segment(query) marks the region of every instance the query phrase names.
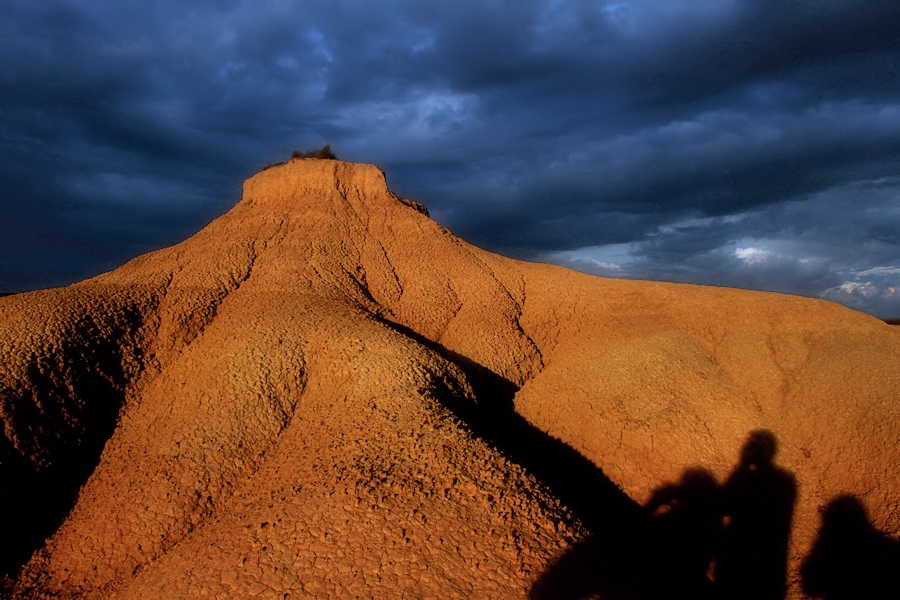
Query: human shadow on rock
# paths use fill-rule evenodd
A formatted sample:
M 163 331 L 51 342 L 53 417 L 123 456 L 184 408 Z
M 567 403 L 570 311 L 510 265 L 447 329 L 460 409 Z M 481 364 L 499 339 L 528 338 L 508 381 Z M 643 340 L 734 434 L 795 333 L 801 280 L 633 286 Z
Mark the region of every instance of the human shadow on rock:
M 725 525 L 716 559 L 714 574 L 717 587 L 728 592 L 728 599 L 779 600 L 786 594 L 787 556 L 789 537 L 796 495 L 796 482 L 792 474 L 774 464 L 774 458 L 777 451 L 777 439 L 769 431 L 753 431 L 741 451 L 741 462 L 722 487 L 722 514 Z
M 608 525 L 572 548 L 543 574 L 531 590 L 534 598 L 560 599 L 594 597 L 645 600 L 665 598 L 737 600 L 747 598 L 770 600 L 783 598 L 786 590 L 787 547 L 796 492 L 794 476 L 773 464 L 777 443 L 774 434 L 760 430 L 750 434 L 742 450 L 740 463 L 721 487 L 709 471 L 693 468 L 685 471 L 679 482 L 658 487 L 643 508 L 649 526 L 637 531 L 618 521 L 617 514 L 607 514 Z
M 886 599 L 900 597 L 900 542 L 890 539 L 871 525 L 865 508 L 859 500 L 852 496 L 840 496 L 832 501 L 822 511 L 822 524 L 813 548 L 801 567 L 802 585 L 804 594 L 826 600 Z
M 783 597 L 787 542 L 793 511 L 795 488 L 793 476 L 772 463 L 778 443 L 769 431 L 752 431 L 744 446 L 741 463 L 722 487 L 710 472 L 689 468 L 678 483 L 660 487 L 645 507 L 635 502 L 604 474 L 595 464 L 567 444 L 538 429 L 515 411 L 513 399 L 519 387 L 476 362 L 444 347 L 402 325 L 388 321 L 388 326 L 438 353 L 461 368 L 473 388 L 476 402 L 451 394 L 439 394 L 442 401 L 471 431 L 535 477 L 592 533 L 587 539 L 574 545 L 536 582 L 531 591 L 533 598 L 581 598 L 593 596 L 641 600 L 722 598 L 727 599 L 749 597 L 738 594 L 734 586 L 755 573 L 765 581 L 760 587 L 773 590 L 772 594 L 753 597 L 765 600 Z

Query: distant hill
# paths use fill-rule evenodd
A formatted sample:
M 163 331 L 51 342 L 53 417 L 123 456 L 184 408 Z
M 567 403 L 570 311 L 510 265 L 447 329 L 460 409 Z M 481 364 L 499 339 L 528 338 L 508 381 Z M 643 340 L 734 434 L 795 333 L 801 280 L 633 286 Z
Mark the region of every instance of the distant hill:
M 836 578 L 859 575 L 831 559 L 866 543 L 868 556 L 887 557 L 900 530 L 900 331 L 874 318 L 822 300 L 721 288 L 599 278 L 554 266 L 516 261 L 475 248 L 431 220 L 423 206 L 392 194 L 379 168 L 327 159 L 295 158 L 246 180 L 242 201 L 189 240 L 134 259 L 116 270 L 65 288 L 24 293 L 0 299 L 0 492 L 7 594 L 21 598 L 381 597 L 693 597 L 714 583 L 722 593 L 751 583 L 796 599 Z M 840 537 L 842 518 L 866 535 Z

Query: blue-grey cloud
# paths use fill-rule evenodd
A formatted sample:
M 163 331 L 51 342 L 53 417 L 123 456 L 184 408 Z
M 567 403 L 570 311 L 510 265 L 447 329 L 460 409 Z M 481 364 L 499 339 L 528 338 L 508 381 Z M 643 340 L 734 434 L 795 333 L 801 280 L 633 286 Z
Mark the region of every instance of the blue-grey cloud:
M 0 203 L 0 292 L 57 284 L 96 273 L 149 248 L 171 243 L 195 230 L 236 201 L 241 179 L 296 149 L 332 144 L 342 158 L 380 164 L 398 192 L 425 202 L 440 222 L 486 248 L 526 258 L 552 259 L 596 272 L 776 290 L 829 297 L 878 314 L 900 313 L 900 300 L 891 300 L 889 269 L 900 265 L 897 183 L 900 168 L 900 5 L 893 0 L 835 0 L 810 4 L 755 0 L 639 0 L 589 3 L 561 0 L 436 4 L 411 1 L 298 3 L 276 0 L 132 3 L 75 0 L 13 1 L 0 4 Z M 617 271 L 604 256 L 627 257 Z

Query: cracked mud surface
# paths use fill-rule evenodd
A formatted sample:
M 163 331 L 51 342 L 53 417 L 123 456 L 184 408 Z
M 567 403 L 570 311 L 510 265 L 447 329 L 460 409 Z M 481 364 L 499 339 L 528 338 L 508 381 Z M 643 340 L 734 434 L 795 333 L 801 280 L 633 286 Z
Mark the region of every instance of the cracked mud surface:
M 786 564 L 789 597 L 800 597 L 800 566 L 816 541 L 821 509 L 838 495 L 852 495 L 863 505 L 873 527 L 895 540 L 900 526 L 900 330 L 831 303 L 781 295 L 694 286 L 604 279 L 497 256 L 467 244 L 391 193 L 377 167 L 300 158 L 249 179 L 239 205 L 184 243 L 139 257 L 114 271 L 69 287 L 0 298 L 0 469 L 8 547 L 11 593 L 23 598 L 529 597 L 544 574 L 589 538 L 602 546 L 622 511 L 637 510 L 691 467 L 703 468 L 720 485 L 729 477 L 751 432 L 765 430 L 778 439 L 777 466 L 795 477 L 796 493 Z

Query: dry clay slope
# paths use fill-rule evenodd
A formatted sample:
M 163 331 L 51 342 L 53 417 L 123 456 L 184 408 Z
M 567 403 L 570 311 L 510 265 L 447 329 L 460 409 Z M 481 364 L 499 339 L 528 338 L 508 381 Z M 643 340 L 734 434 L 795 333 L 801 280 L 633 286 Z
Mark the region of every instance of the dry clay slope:
M 19 579 L 21 593 L 82 597 L 171 597 L 396 596 L 524 597 L 544 570 L 586 532 L 566 515 L 546 488 L 460 421 L 475 401 L 471 383 L 490 381 L 477 401 L 490 404 L 508 386 L 523 386 L 514 399 L 518 414 L 587 457 L 639 504 L 691 466 L 704 467 L 721 482 L 730 474 L 751 431 L 765 429 L 779 440 L 778 464 L 797 478 L 797 498 L 788 567 L 793 594 L 799 593 L 798 570 L 819 525 L 817 510 L 839 494 L 852 493 L 863 501 L 876 528 L 895 535 L 899 532 L 900 335 L 876 320 L 822 301 L 724 289 L 599 279 L 553 267 L 512 261 L 469 246 L 390 193 L 377 167 L 301 158 L 248 179 L 242 200 L 234 209 L 182 244 L 140 257 L 115 271 L 68 288 L 0 299 L 0 412 L 4 426 L 4 460 L 34 471 L 49 471 L 100 427 L 94 404 L 123 405 L 120 420 L 67 518 Z
M 22 578 L 21 589 L 78 597 L 193 597 L 219 593 L 241 597 L 278 595 L 287 590 L 311 596 L 414 595 L 519 596 L 572 534 L 555 502 L 516 466 L 472 436 L 440 402 L 449 398 L 471 403 L 471 388 L 458 368 L 384 321 L 379 300 L 397 307 L 423 334 L 437 337 L 454 315 L 484 326 L 482 343 L 510 366 L 503 374 L 522 380 L 530 366 L 521 356 L 537 356 L 515 322 L 517 307 L 485 267 L 470 268 L 472 302 L 464 310 L 441 266 L 427 267 L 427 247 L 435 242 L 462 248 L 448 233 L 389 193 L 378 169 L 329 161 L 296 161 L 247 181 L 243 202 L 187 242 L 140 258 L 114 272 L 63 291 L 21 295 L 5 303 L 4 415 L 11 445 L 37 468 L 46 468 L 65 442 L 77 443 L 79 409 L 94 399 L 74 374 L 92 362 L 90 352 L 55 350 L 69 336 L 77 307 L 94 321 L 118 322 L 127 311 L 135 334 L 104 352 L 134 357 L 136 367 L 125 372 L 118 357 L 98 379 L 115 379 L 124 401 L 123 415 L 71 513 Z M 62 355 L 45 368 L 33 368 L 41 354 Z M 97 343 L 89 333 L 77 339 L 89 348 Z M 390 255 L 407 266 L 404 274 L 392 267 Z M 456 269 L 464 269 L 465 249 L 457 252 Z

